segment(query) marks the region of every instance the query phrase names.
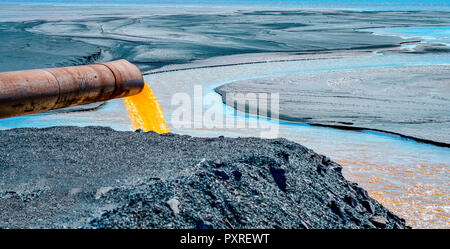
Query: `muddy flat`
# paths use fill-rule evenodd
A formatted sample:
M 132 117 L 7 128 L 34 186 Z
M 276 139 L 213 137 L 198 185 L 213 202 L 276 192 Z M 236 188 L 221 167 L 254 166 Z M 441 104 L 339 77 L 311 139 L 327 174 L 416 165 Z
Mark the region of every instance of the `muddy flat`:
M 368 129 L 393 133 L 422 140 L 428 140 L 448 146 L 450 141 L 450 65 L 436 65 L 434 66 L 418 66 L 375 68 L 298 75 L 279 77 L 272 77 L 234 82 L 217 88 L 216 91 L 222 95 L 225 101 L 226 93 L 279 93 L 279 98 L 280 107 L 279 116 L 281 120 L 307 123 L 347 129 Z M 231 98 L 237 101 L 247 99 L 238 96 Z M 248 110 L 257 110 L 256 105 Z M 252 105 L 253 101 L 247 102 Z

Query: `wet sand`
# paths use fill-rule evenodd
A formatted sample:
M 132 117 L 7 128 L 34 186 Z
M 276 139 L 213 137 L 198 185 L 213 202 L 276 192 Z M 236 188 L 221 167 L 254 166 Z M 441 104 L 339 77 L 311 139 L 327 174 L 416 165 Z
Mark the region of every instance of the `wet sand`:
M 236 102 L 243 104 L 237 106 L 241 111 L 254 115 L 258 115 L 257 99 L 253 99 L 249 93 L 279 93 L 280 110 L 277 114 L 280 120 L 305 123 L 343 129 L 370 130 L 391 133 L 441 146 L 450 147 L 450 66 L 436 66 L 392 67 L 369 69 L 347 70 L 324 73 L 265 78 L 233 82 L 215 89 L 217 93 L 221 94 L 223 102 L 236 108 Z M 240 92 L 245 96 L 235 96 Z

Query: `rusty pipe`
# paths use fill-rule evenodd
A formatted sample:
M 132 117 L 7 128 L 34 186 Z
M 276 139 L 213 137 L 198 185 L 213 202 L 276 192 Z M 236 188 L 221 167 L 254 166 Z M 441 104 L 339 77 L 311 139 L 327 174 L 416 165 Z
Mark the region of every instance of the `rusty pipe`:
M 134 65 L 125 60 L 119 60 L 110 62 L 91 65 L 41 69 L 7 72 L 0 72 L 0 118 L 5 118 L 35 113 L 77 105 L 82 105 L 116 98 L 120 98 L 137 94 L 142 91 L 144 84 L 143 76 L 140 70 Z

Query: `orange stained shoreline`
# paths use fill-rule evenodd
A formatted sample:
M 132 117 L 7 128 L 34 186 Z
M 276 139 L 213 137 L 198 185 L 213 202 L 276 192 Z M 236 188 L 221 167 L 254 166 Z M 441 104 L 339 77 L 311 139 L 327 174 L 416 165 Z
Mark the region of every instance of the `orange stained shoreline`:
M 406 219 L 406 223 L 414 228 L 450 228 L 450 217 L 448 209 L 449 198 L 444 186 L 430 182 L 426 184 L 415 182 L 414 176 L 425 175 L 433 175 L 448 172 L 442 169 L 447 166 L 443 164 L 417 165 L 407 169 L 390 166 L 378 166 L 374 168 L 372 163 L 343 160 L 334 160 L 344 167 L 344 176 L 351 181 L 360 183 L 364 188 L 368 189 L 369 195 L 386 207 L 398 215 Z M 396 180 L 401 183 L 393 184 L 390 180 Z M 381 172 L 389 172 L 390 178 Z
M 158 100 L 149 86 L 145 82 L 143 90 L 139 94 L 132 96 L 123 98 L 133 125 L 134 129 L 141 129 L 145 132 L 152 131 L 161 134 L 170 132 L 170 128 L 166 125 L 164 112 L 163 112 Z

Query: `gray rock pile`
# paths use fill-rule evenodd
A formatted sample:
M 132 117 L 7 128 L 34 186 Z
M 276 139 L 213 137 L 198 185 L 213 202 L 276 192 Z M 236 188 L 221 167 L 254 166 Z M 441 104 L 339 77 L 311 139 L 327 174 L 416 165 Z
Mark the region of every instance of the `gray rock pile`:
M 121 132 L 101 127 L 56 127 L 43 129 L 17 129 L 0 132 L 0 186 L 0 227 L 17 228 L 208 228 L 405 228 L 405 221 L 368 196 L 367 192 L 356 184 L 348 181 L 341 174 L 342 167 L 325 156 L 319 155 L 302 145 L 283 139 L 266 140 L 255 138 L 198 138 L 173 134 L 160 135 L 153 133 Z

